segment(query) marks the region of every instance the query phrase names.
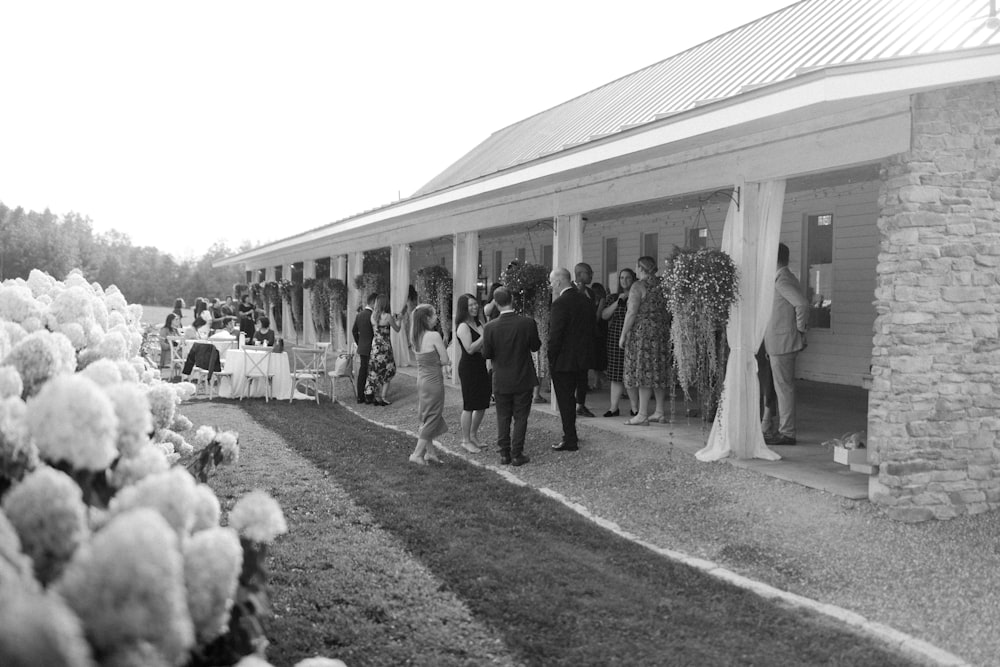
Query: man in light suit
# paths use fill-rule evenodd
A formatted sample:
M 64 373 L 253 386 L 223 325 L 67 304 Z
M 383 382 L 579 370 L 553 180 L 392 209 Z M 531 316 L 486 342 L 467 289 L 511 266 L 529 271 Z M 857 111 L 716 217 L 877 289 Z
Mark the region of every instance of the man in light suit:
M 531 353 L 540 350 L 541 343 L 534 319 L 515 314 L 513 309 L 512 296 L 506 288 L 500 287 L 494 291 L 494 302 L 499 311 L 499 316 L 487 323 L 484 329 L 482 351 L 484 358 L 492 360 L 493 374 L 493 391 L 496 404 L 498 427 L 498 445 L 501 457 L 501 464 L 519 466 L 529 462 L 529 457 L 523 453 L 528 417 L 530 412 L 534 387 L 539 385 Z M 513 419 L 513 432 L 510 426 Z
M 596 326 L 595 308 L 593 302 L 575 286 L 567 268 L 555 268 L 549 277 L 554 299 L 550 311 L 548 350 L 548 361 L 557 403 L 562 422 L 563 434 L 562 440 L 552 448 L 557 451 L 576 451 L 578 447 L 578 437 L 576 429 L 576 389 L 580 380 L 586 381 L 587 372 L 594 364 L 594 349 Z
M 769 358 L 772 377 L 777 399 L 777 408 L 779 419 L 777 433 L 765 435 L 765 442 L 769 445 L 796 445 L 795 418 L 795 363 L 798 352 L 806 347 L 805 336 L 809 320 L 809 303 L 802 291 L 799 281 L 788 268 L 789 248 L 782 243 L 779 244 L 772 313 L 764 338 L 764 345 Z
M 357 353 L 360 359 L 360 364 L 357 379 L 357 403 L 374 403 L 374 396 L 365 393 L 365 387 L 368 375 L 368 368 L 374 334 L 374 330 L 371 319 L 374 305 L 378 295 L 372 292 L 367 298 L 366 307 L 357 313 L 352 329 L 352 335 L 357 347 Z

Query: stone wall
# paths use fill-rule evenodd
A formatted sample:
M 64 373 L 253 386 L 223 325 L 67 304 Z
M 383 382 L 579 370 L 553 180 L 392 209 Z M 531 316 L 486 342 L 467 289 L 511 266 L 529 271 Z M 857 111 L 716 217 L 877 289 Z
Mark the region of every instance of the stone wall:
M 880 252 L 878 257 L 872 376 L 869 412 L 869 455 L 880 471 L 870 493 L 872 501 L 886 507 L 893 517 L 905 521 L 951 518 L 1000 508 L 1000 331 L 1000 207 L 1000 81 L 921 93 L 913 97 L 911 151 L 885 161 L 879 205 Z

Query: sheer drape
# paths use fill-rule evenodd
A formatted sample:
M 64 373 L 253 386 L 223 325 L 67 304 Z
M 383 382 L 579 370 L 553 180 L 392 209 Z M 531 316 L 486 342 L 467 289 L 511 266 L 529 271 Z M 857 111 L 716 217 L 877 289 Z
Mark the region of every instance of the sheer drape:
M 785 180 L 741 184 L 741 210 L 732 202 L 728 211 L 723 232 L 722 249 L 730 255 L 739 270 L 740 298 L 731 310 L 727 333 L 730 350 L 722 398 L 706 446 L 695 454 L 700 461 L 715 461 L 729 456 L 777 460 L 781 457 L 764 444 L 760 422 L 760 396 L 755 355 L 761 343 L 771 314 L 777 253 L 785 188 Z
M 406 302 L 410 281 L 410 246 L 406 244 L 392 245 L 390 251 L 390 311 L 396 314 L 401 312 Z M 397 367 L 411 365 L 412 359 L 408 344 L 409 333 L 406 329 L 406 322 L 411 321 L 406 317 L 399 332 L 392 330 L 390 338 Z

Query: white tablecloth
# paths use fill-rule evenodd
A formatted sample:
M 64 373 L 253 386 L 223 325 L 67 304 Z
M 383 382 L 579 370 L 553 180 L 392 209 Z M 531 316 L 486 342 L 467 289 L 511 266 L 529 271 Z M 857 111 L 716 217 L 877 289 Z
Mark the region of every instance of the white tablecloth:
M 246 379 L 246 362 L 243 355 L 243 350 L 231 349 L 225 353 L 224 370 L 228 375 L 221 375 L 218 390 L 218 396 L 226 398 L 237 398 L 242 394 L 243 384 Z M 288 353 L 271 353 L 271 362 L 270 370 L 273 375 L 271 397 L 278 399 L 289 400 L 293 387 L 290 371 Z M 263 381 L 257 380 L 252 384 L 250 396 L 261 397 L 265 396 L 265 387 Z M 266 353 L 259 350 L 246 350 L 252 358 L 261 359 Z M 309 397 L 296 391 L 296 398 L 309 398 Z

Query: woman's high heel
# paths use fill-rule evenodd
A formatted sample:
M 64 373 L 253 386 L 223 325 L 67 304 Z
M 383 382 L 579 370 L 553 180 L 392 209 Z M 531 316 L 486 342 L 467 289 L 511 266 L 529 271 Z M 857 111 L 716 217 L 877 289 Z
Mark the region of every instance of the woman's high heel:
M 646 417 L 641 415 L 637 415 L 623 423 L 626 425 L 636 425 L 649 426 L 649 419 Z

